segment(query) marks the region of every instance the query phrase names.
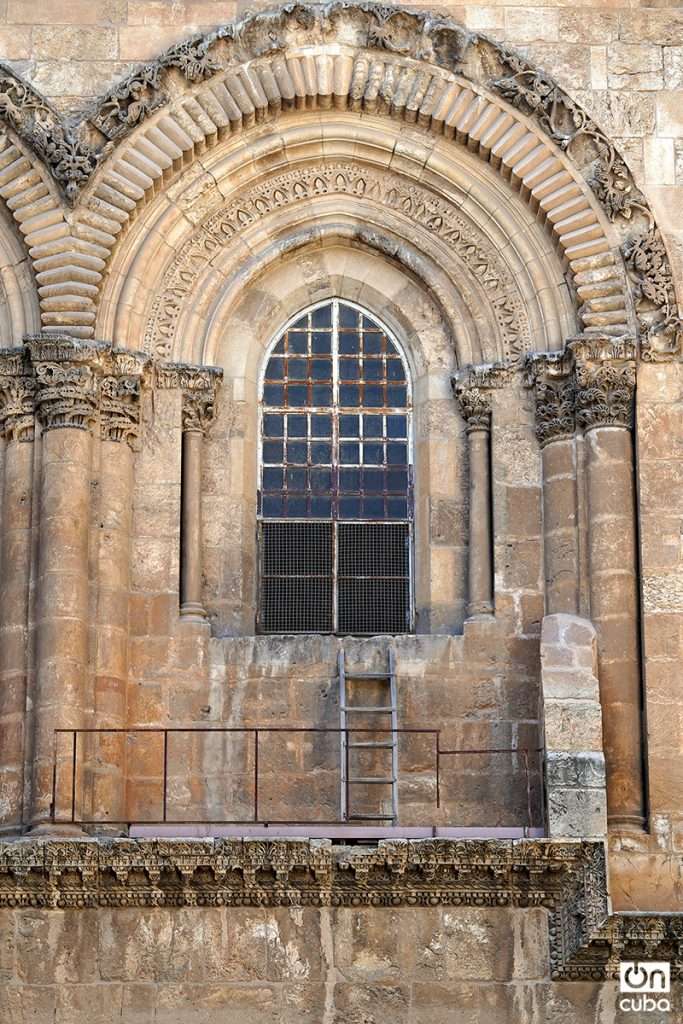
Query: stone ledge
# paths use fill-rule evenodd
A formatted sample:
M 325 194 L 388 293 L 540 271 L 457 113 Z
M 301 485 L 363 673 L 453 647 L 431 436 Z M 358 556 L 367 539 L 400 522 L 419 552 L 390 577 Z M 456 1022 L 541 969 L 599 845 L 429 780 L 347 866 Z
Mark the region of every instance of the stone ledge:
M 21 839 L 0 844 L 0 907 L 77 908 L 167 906 L 369 906 L 378 908 L 404 906 L 546 907 L 550 913 L 550 968 L 553 979 L 577 980 L 614 977 L 620 959 L 669 959 L 674 975 L 683 976 L 683 915 L 608 915 L 604 844 L 600 842 L 536 840 L 382 840 L 373 848 L 334 846 L 330 840 L 288 839 L 138 839 Z

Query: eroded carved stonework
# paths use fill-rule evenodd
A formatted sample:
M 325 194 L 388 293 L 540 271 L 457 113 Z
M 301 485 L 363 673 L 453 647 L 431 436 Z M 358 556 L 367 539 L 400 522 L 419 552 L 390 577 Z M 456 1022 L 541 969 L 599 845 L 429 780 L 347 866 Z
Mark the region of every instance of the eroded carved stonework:
M 568 341 L 568 348 L 572 351 L 576 361 L 576 424 L 585 430 L 603 426 L 621 426 L 632 430 L 634 417 L 636 374 L 636 345 L 632 338 L 617 339 L 585 336 Z
M 27 366 L 23 349 L 0 350 L 0 438 L 4 437 L 7 442 L 18 441 L 34 441 L 34 406 L 36 385 L 29 366 Z
M 525 385 L 534 388 L 536 401 L 535 410 L 536 434 L 541 448 L 552 441 L 574 436 L 576 426 L 575 411 L 576 383 L 574 373 L 574 358 L 570 349 L 560 353 L 547 353 L 530 355 L 525 362 Z
M 664 959 L 672 963 L 672 977 L 683 976 L 683 915 L 609 916 L 604 845 L 587 841 L 520 840 L 386 840 L 371 848 L 333 846 L 330 840 L 286 839 L 173 839 L 56 840 L 0 842 L 0 907 L 195 907 L 218 906 L 313 907 L 407 906 L 547 907 L 549 915 L 551 977 L 558 980 L 602 979 L 617 976 L 620 959 Z
M 452 389 L 466 423 L 468 433 L 474 430 L 490 430 L 491 420 L 491 390 L 503 387 L 510 383 L 514 374 L 514 365 L 506 363 L 467 367 L 455 374 L 451 381 Z
M 192 390 L 183 394 L 182 413 L 182 432 L 197 432 L 205 435 L 214 419 L 215 411 L 215 394 L 214 389 L 203 391 Z
M 205 221 L 181 248 L 165 273 L 161 293 L 154 302 L 145 333 L 145 350 L 161 358 L 171 356 L 178 322 L 183 307 L 201 273 L 215 257 L 217 251 L 227 246 L 246 228 L 272 213 L 299 202 L 336 194 L 368 200 L 408 219 L 447 244 L 457 259 L 465 264 L 487 294 L 499 327 L 506 357 L 517 358 L 528 346 L 530 331 L 524 305 L 515 280 L 493 244 L 483 237 L 459 214 L 455 206 L 426 189 L 403 181 L 399 176 L 337 162 L 284 173 L 248 190 Z
M 637 316 L 639 321 L 641 356 L 647 362 L 661 362 L 680 355 L 683 348 L 683 321 L 678 312 L 671 268 L 662 238 L 657 228 L 653 227 L 646 234 L 629 239 L 623 246 L 623 253 L 628 271 L 634 286 L 634 296 Z

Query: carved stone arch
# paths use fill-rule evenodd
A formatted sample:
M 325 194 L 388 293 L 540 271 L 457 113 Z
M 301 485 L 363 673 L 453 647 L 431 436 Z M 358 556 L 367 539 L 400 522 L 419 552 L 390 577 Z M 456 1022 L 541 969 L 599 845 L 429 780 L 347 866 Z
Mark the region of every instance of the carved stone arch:
M 118 250 L 104 286 L 97 335 L 116 337 L 119 344 L 140 347 L 163 358 L 211 361 L 212 302 L 227 304 L 272 260 L 316 240 L 340 230 L 350 244 L 374 250 L 409 267 L 424 288 L 436 293 L 453 338 L 459 363 L 516 359 L 530 349 L 556 349 L 578 328 L 577 316 L 551 243 L 526 206 L 509 203 L 507 189 L 493 171 L 471 157 L 445 161 L 435 139 L 432 153 L 421 154 L 422 136 L 366 118 L 360 125 L 347 118 L 295 119 L 273 136 L 254 141 L 240 135 L 204 157 L 201 168 L 170 186 L 167 193 L 143 211 Z M 402 144 L 406 155 L 396 154 Z

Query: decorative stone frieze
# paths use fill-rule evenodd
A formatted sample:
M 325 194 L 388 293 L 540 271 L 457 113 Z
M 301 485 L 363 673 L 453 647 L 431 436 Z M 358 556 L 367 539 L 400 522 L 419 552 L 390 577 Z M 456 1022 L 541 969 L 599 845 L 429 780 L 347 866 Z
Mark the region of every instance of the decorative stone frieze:
M 602 337 L 594 339 L 588 335 L 571 340 L 568 344 L 576 359 L 576 423 L 587 431 L 599 426 L 622 426 L 630 430 L 633 426 L 636 373 L 636 344 L 631 338 L 617 339 Z
M 0 351 L 0 437 L 4 437 L 7 441 L 33 441 L 35 417 L 34 410 L 36 383 L 25 360 L 23 349 L 9 349 Z
M 529 356 L 525 364 L 525 383 L 535 390 L 536 435 L 542 448 L 550 442 L 574 436 L 576 426 L 575 409 L 576 385 L 574 375 L 574 359 L 571 350 L 566 350 L 560 353 L 550 353 L 536 354 Z
M 371 848 L 336 847 L 328 840 L 303 839 L 87 840 L 14 841 L 0 844 L 0 907 L 198 907 L 215 906 L 298 907 L 430 907 L 546 907 L 549 911 L 551 977 L 558 980 L 598 980 L 617 976 L 621 959 L 662 959 L 672 963 L 672 978 L 683 974 L 683 915 L 609 915 L 604 846 L 601 842 L 537 840 L 386 840 Z

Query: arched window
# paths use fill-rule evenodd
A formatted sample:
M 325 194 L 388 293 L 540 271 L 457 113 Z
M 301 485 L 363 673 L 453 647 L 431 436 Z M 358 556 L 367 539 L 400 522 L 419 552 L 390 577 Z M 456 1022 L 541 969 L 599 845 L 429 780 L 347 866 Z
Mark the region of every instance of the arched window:
M 411 572 L 412 490 L 411 453 L 411 391 L 407 365 L 397 343 L 372 315 L 348 302 L 332 299 L 301 314 L 282 331 L 269 353 L 262 384 L 260 486 L 258 499 L 260 567 L 258 629 L 264 633 L 307 632 L 366 634 L 409 632 L 412 627 Z

